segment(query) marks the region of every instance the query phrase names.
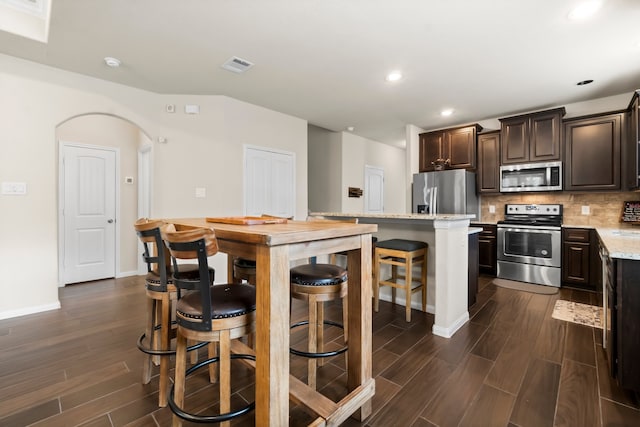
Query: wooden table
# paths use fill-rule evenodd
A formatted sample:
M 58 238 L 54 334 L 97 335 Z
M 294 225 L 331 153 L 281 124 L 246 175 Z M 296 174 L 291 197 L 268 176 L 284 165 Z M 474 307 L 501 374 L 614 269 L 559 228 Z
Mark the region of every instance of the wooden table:
M 211 228 L 215 231 L 220 251 L 232 256 L 256 260 L 257 288 L 256 336 L 255 340 L 256 396 L 255 422 L 257 426 L 285 426 L 289 424 L 289 400 L 307 407 L 318 415 L 312 426 L 337 426 L 351 416 L 363 421 L 371 412 L 371 399 L 375 392 L 375 382 L 372 378 L 372 341 L 371 234 L 377 230 L 376 224 L 358 224 L 290 221 L 285 224 L 237 225 L 207 222 L 204 218 L 166 220 L 175 224 Z M 290 325 L 290 292 L 289 277 L 290 261 L 348 250 L 349 273 L 348 278 L 348 385 L 349 394 L 337 403 L 330 400 L 290 375 L 289 369 Z M 234 342 L 233 350 L 245 352 L 251 350 L 239 342 Z M 289 377 L 289 382 L 280 380 Z

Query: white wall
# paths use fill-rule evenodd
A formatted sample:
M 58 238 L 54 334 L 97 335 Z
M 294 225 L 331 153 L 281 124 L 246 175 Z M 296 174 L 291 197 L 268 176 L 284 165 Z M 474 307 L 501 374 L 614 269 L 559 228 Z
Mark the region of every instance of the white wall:
M 342 164 L 341 133 L 331 131 L 312 125 L 308 125 L 308 175 L 309 211 L 341 212 L 342 199 L 341 187 L 342 175 L 341 170 Z
M 309 207 L 312 212 L 328 212 L 359 213 L 364 212 L 364 197 L 354 198 L 348 196 L 348 187 L 356 187 L 364 190 L 364 175 L 365 165 L 384 169 L 384 211 L 390 213 L 405 213 L 406 198 L 405 177 L 406 169 L 405 150 L 345 132 L 334 132 L 313 126 L 309 126 Z
M 305 218 L 307 211 L 307 121 L 221 96 L 196 96 L 160 95 L 44 66 L 0 54 L 0 114 L 4 129 L 0 136 L 0 181 L 20 181 L 28 183 L 27 196 L 0 196 L 2 219 L 0 223 L 0 294 L 0 319 L 54 308 L 58 305 L 57 282 L 57 162 L 56 127 L 70 118 L 87 113 L 105 113 L 125 118 L 138 126 L 156 142 L 159 136 L 167 137 L 167 144 L 153 143 L 153 192 L 152 215 L 158 217 L 238 214 L 242 212 L 242 144 L 250 144 L 292 151 L 296 154 L 297 189 L 296 217 Z M 223 257 L 216 256 L 217 281 L 226 279 L 226 265 Z M 200 115 L 184 115 L 184 103 L 195 103 L 201 106 Z M 196 199 L 193 192 L 196 186 L 207 187 L 206 199 Z M 176 104 L 176 114 L 164 113 L 164 106 L 170 103 Z

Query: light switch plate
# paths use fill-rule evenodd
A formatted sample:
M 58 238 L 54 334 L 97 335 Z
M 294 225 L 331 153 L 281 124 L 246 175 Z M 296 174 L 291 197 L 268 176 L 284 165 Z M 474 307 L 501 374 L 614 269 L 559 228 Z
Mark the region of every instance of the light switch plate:
M 24 182 L 2 182 L 2 195 L 26 195 L 27 191 L 27 184 Z
M 584 205 L 586 206 L 582 206 L 581 211 L 582 215 L 590 215 L 590 206 L 588 205 Z
M 195 197 L 198 198 L 205 198 L 206 196 L 206 188 L 198 187 L 196 187 L 195 192 Z
M 493 213 L 492 214 L 496 212 L 495 205 L 489 205 L 489 213 Z

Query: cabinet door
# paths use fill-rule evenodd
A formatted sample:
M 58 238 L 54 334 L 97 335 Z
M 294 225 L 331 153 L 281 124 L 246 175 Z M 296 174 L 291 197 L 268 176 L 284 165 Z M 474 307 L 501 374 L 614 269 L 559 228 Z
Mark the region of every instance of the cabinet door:
M 584 286 L 588 286 L 590 277 L 589 273 L 590 267 L 590 245 L 587 243 L 580 243 L 567 241 L 563 241 L 563 254 L 562 277 L 563 282 L 569 284 L 574 284 Z
M 442 150 L 444 143 L 444 132 L 431 132 L 429 133 L 424 133 L 419 135 L 419 171 L 424 172 L 433 171 L 434 167 L 433 162 L 442 157 Z
M 614 326 L 616 329 L 617 360 L 617 375 L 620 387 L 640 392 L 640 365 L 637 360 L 640 353 L 640 325 L 637 320 L 640 309 L 640 261 L 628 259 L 616 259 L 616 289 L 615 293 L 616 305 Z
M 501 132 L 502 154 L 501 164 L 508 164 L 523 163 L 529 161 L 529 145 L 528 141 L 529 129 L 529 121 L 527 117 L 518 117 L 514 118 L 501 120 Z
M 450 168 L 471 169 L 476 169 L 476 133 L 474 127 L 468 127 L 447 131 L 445 134 L 443 157 L 450 159 Z
M 640 186 L 640 117 L 639 113 L 640 103 L 638 94 L 635 94 L 628 114 L 627 131 L 627 135 L 624 142 L 625 150 L 622 157 L 624 161 L 624 167 L 623 175 L 625 190 L 637 190 Z
M 498 193 L 500 189 L 499 180 L 499 166 L 500 144 L 500 132 L 494 132 L 492 133 L 482 134 L 478 136 L 478 162 L 477 177 L 478 191 L 481 193 Z
M 612 114 L 598 117 L 568 121 L 564 125 L 565 151 L 565 190 L 620 190 L 620 166 L 621 130 L 622 114 Z
M 555 111 L 546 113 L 533 115 L 530 119 L 529 140 L 529 161 L 533 162 L 542 161 L 560 160 L 561 156 L 561 121 L 562 117 L 559 112 Z
M 480 271 L 495 276 L 497 269 L 497 229 L 495 225 L 485 225 L 479 236 L 479 245 L 478 262 Z

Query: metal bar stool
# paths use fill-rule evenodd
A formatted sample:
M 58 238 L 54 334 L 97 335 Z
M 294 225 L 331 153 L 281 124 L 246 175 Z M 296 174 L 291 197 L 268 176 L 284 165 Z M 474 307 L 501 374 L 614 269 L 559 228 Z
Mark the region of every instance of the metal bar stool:
M 255 287 L 247 284 L 233 284 L 211 285 L 205 278 L 208 267 L 207 257 L 215 255 L 218 250 L 217 241 L 213 230 L 204 228 L 176 231 L 172 224 L 162 229 L 162 235 L 171 254 L 174 270 L 174 282 L 178 290 L 178 300 L 176 305 L 177 335 L 175 380 L 168 399 L 169 405 L 174 414 L 173 426 L 180 426 L 182 419 L 193 422 L 220 423 L 228 427 L 231 419 L 250 412 L 255 406 L 255 402 L 236 410 L 231 410 L 231 359 L 255 359 L 253 355 L 231 354 L 231 340 L 248 335 L 254 331 L 256 303 Z M 211 379 L 219 378 L 220 404 L 220 415 L 203 415 L 188 413 L 184 409 L 186 378 L 199 369 L 208 366 Z M 209 343 L 209 358 L 187 369 L 187 340 Z M 182 264 L 177 263 L 177 259 L 197 259 L 200 274 L 197 280 L 183 279 L 180 275 Z M 217 362 L 219 372 L 215 372 L 212 364 Z M 219 344 L 219 353 L 215 348 Z
M 411 322 L 411 297 L 414 292 L 422 291 L 422 310 L 426 312 L 427 290 L 427 256 L 428 246 L 425 242 L 401 239 L 392 239 L 376 242 L 374 265 L 375 272 L 374 289 L 374 308 L 377 313 L 379 306 L 379 286 L 392 286 L 392 300 L 395 305 L 396 289 L 403 289 L 405 293 L 406 322 Z M 391 265 L 391 277 L 383 280 L 380 274 L 380 264 Z M 412 269 L 415 264 L 421 266 L 421 278 L 413 278 Z M 404 267 L 404 275 L 398 274 L 398 267 Z M 415 282 L 418 286 L 412 287 Z
M 137 346 L 145 355 L 143 366 L 142 383 L 148 385 L 152 376 L 153 364 L 160 364 L 159 383 L 159 406 L 163 407 L 167 405 L 167 394 L 169 382 L 170 356 L 175 355 L 175 350 L 171 350 L 170 343 L 173 336 L 172 329 L 173 305 L 177 296 L 172 276 L 170 278 L 165 257 L 164 244 L 161 238 L 160 228 L 164 223 L 160 220 L 141 218 L 133 225 L 143 245 L 144 250 L 142 256 L 147 266 L 148 271 L 145 280 L 147 300 L 147 320 L 144 333 L 138 338 Z M 183 265 L 182 274 L 186 277 L 198 277 L 198 265 Z M 208 273 L 212 283 L 215 271 L 211 268 Z M 204 344 L 197 344 L 188 348 L 193 350 L 204 346 Z

